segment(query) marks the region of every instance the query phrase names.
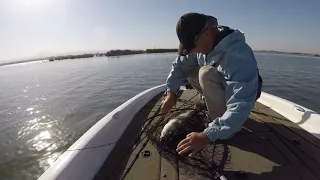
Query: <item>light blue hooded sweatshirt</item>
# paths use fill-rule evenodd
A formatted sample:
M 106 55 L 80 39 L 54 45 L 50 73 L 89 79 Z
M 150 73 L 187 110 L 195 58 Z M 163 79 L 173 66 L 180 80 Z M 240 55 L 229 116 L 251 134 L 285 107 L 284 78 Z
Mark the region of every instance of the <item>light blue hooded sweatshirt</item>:
M 236 132 L 240 131 L 244 122 L 245 122 L 254 106 L 258 89 L 258 71 L 256 59 L 251 48 L 246 44 L 244 34 L 238 30 L 234 30 L 232 33 L 223 38 L 207 56 L 203 54 L 190 54 L 187 56 L 178 56 L 173 63 L 171 71 L 167 79 L 167 91 L 176 93 L 180 87 L 186 80 L 188 73 L 195 69 L 207 65 L 211 65 L 217 68 L 217 69 L 224 77 L 226 81 L 225 86 L 225 101 L 227 109 L 225 113 L 220 117 L 214 119 L 204 131 L 204 134 L 212 141 L 219 139 L 227 139 L 233 136 Z

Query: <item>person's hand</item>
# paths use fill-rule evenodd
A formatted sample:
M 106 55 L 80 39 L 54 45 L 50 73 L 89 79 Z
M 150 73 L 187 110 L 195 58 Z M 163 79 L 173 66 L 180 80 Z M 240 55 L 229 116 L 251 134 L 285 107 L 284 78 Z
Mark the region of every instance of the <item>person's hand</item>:
M 174 93 L 170 92 L 166 92 L 164 100 L 162 101 L 161 108 L 161 113 L 165 113 L 169 112 L 175 103 L 176 98 Z
M 176 150 L 180 156 L 186 153 L 192 152 L 192 154 L 194 154 L 203 149 L 206 145 L 210 143 L 210 141 L 204 133 L 200 132 L 193 132 L 189 134 L 188 134 L 186 138 L 179 143 Z

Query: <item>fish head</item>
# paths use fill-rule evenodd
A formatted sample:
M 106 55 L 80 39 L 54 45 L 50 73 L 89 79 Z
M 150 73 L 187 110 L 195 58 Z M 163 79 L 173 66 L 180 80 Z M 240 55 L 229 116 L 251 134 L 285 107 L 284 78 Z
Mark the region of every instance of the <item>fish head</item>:
M 164 145 L 176 148 L 176 146 L 181 140 L 185 139 L 188 133 L 197 131 L 198 132 L 202 131 L 204 128 L 200 125 L 204 122 L 202 122 L 202 117 L 198 120 L 199 115 L 195 116 L 190 115 L 190 111 L 185 113 L 181 114 L 174 118 L 168 121 L 168 122 L 163 128 L 161 132 L 160 138 L 160 142 Z
M 182 125 L 182 121 L 184 120 L 175 118 L 173 119 L 171 119 L 163 128 L 161 132 L 161 137 L 171 136 L 172 134 L 176 132 L 180 129 L 181 129 Z

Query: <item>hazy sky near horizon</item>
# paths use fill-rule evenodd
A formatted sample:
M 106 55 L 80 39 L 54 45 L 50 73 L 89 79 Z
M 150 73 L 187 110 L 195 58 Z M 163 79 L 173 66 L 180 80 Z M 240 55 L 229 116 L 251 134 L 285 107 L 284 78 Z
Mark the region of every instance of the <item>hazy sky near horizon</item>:
M 247 42 L 254 50 L 273 50 L 312 53 L 320 53 L 320 10 L 320 0 L 270 0 L 266 1 L 258 0 L 201 0 L 197 1 L 185 0 L 164 0 L 160 1 L 152 0 L 32 0 L 0 0 L 0 62 L 19 59 L 59 54 L 68 52 L 91 51 L 105 51 L 109 49 L 133 49 L 160 48 L 178 48 L 178 42 L 175 31 L 177 19 L 183 14 L 189 12 L 199 12 L 217 17 L 220 24 L 239 29 L 245 33 Z

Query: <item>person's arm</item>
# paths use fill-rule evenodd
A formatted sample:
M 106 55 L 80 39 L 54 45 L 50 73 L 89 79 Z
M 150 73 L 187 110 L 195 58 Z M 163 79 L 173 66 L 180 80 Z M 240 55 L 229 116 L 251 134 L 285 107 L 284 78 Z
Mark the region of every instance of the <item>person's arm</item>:
M 233 58 L 233 64 L 231 65 L 232 67 L 230 71 L 231 81 L 226 81 L 225 94 L 227 110 L 223 115 L 224 116 L 216 118 L 213 122 L 209 124 L 209 127 L 204 130 L 204 133 L 212 142 L 218 139 L 225 139 L 229 138 L 241 129 L 243 124 L 247 119 L 255 103 L 256 96 L 258 87 L 258 72 L 256 62 L 253 56 L 240 56 L 232 56 L 227 58 Z M 248 60 L 242 61 L 244 60 L 240 58 L 253 58 Z
M 184 83 L 188 75 L 188 74 L 192 69 L 197 68 L 199 67 L 196 56 L 194 55 L 189 55 L 187 56 L 178 56 L 175 60 L 172 65 L 172 68 L 169 74 L 166 82 L 167 88 L 167 92 L 176 93 L 179 89 Z

